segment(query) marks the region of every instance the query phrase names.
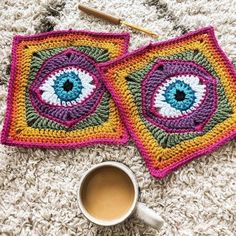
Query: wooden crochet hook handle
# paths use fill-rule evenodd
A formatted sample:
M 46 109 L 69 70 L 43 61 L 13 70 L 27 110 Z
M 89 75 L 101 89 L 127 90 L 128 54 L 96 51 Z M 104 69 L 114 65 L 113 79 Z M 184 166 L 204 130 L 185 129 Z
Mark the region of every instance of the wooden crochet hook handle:
M 105 20 L 117 25 L 119 25 L 121 21 L 121 19 L 117 17 L 111 15 L 100 11 L 90 7 L 80 4 L 79 5 L 79 9 L 84 12 L 88 14 L 90 14 L 94 16 Z
M 84 12 L 88 14 L 90 14 L 101 19 L 108 21 L 111 23 L 118 25 L 124 25 L 129 27 L 135 30 L 137 30 L 149 35 L 155 38 L 159 37 L 159 35 L 144 28 L 130 23 L 122 20 L 121 18 L 114 16 L 111 15 L 95 9 L 84 5 L 83 4 L 79 4 L 79 9 Z

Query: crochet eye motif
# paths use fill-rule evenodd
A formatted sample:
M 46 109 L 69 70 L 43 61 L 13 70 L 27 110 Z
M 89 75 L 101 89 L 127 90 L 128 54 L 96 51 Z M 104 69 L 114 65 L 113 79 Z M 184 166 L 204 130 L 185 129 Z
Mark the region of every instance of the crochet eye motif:
M 128 135 L 124 125 L 121 120 L 116 107 L 102 80 L 102 76 L 98 68 L 98 63 L 105 62 L 116 58 L 127 52 L 129 38 L 129 34 L 119 34 L 101 33 L 67 30 L 69 31 L 57 31 L 28 36 L 15 36 L 13 41 L 11 75 L 8 95 L 6 116 L 1 138 L 1 142 L 5 144 L 29 147 L 52 148 L 64 148 L 81 147 L 94 144 L 122 144 L 128 142 Z
M 200 66 L 192 62 L 186 62 L 179 60 L 158 60 L 147 75 L 142 82 L 142 87 L 143 113 L 148 120 L 155 125 L 169 132 L 178 132 L 201 131 L 215 110 L 216 98 L 216 82 L 209 73 L 208 73 Z M 161 64 L 162 70 L 158 70 Z M 207 96 L 210 92 L 211 96 Z
M 45 61 L 43 65 L 36 76 L 37 79 L 32 84 L 30 88 L 31 93 L 30 94 L 31 100 L 34 108 L 44 116 L 68 127 L 71 127 L 89 115 L 93 111 L 100 101 L 105 92 L 105 87 L 99 78 L 99 73 L 93 60 L 78 51 L 72 49 L 68 49 Z M 62 64 L 64 68 L 60 68 Z
M 236 77 L 233 67 L 217 43 L 213 28 L 209 27 L 193 32 L 172 40 L 148 45 L 113 62 L 109 62 L 100 66 L 106 86 L 110 92 L 116 99 L 116 103 L 132 138 L 145 160 L 152 175 L 159 178 L 163 177 L 180 166 L 201 155 L 211 152 L 236 135 L 236 89 L 235 85 Z
M 179 117 L 186 114 L 191 113 L 199 104 L 204 98 L 205 92 L 205 85 L 199 84 L 199 79 L 198 77 L 186 75 L 187 76 L 179 76 L 173 77 L 164 84 L 159 88 L 157 90 L 154 96 L 154 106 L 159 110 L 159 114 L 165 117 Z M 196 83 L 192 88 L 191 82 Z
M 72 68 L 68 68 L 57 72 L 51 76 L 47 78 L 45 82 L 40 86 L 41 96 L 44 101 L 50 104 L 55 105 L 72 106 L 81 103 L 92 94 L 96 87 L 96 86 L 92 84 L 94 80 L 91 75 L 79 69 Z

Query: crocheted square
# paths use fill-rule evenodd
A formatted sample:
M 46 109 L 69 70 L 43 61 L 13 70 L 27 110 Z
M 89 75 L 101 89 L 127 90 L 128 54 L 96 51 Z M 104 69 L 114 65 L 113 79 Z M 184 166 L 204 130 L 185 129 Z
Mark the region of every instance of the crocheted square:
M 215 37 L 213 28 L 208 27 L 172 40 L 151 44 L 112 62 L 101 64 L 100 68 L 103 72 L 103 78 L 108 89 L 112 95 L 126 124 L 127 128 L 145 160 L 152 175 L 156 177 L 162 177 L 178 167 L 201 155 L 211 152 L 227 141 L 233 138 L 236 133 L 236 76 L 233 67 L 219 46 Z
M 128 138 L 125 128 L 120 118 L 116 107 L 102 81 L 97 65 L 102 62 L 117 58 L 127 52 L 129 38 L 129 34 L 94 33 L 96 32 L 76 31 L 70 30 L 68 31 L 58 31 L 29 36 L 15 36 L 13 42 L 11 72 L 7 103 L 7 110 L 1 139 L 2 143 L 10 145 L 17 145 L 27 147 L 41 147 L 56 148 L 79 147 L 97 143 L 121 144 L 127 142 Z

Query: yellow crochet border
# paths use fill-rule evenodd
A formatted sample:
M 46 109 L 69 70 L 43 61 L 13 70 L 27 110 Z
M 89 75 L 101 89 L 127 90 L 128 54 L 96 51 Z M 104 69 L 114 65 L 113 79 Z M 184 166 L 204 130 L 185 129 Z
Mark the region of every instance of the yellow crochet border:
M 56 138 L 63 141 L 78 142 L 83 141 L 87 136 L 88 139 L 101 138 L 105 136 L 108 138 L 120 138 L 124 133 L 124 127 L 121 129 L 122 124 L 116 107 L 111 98 L 110 101 L 110 109 L 109 118 L 107 122 L 99 126 L 86 128 L 82 130 L 77 130 L 69 132 L 58 130 L 36 129 L 28 126 L 26 120 L 25 97 L 25 89 L 30 68 L 30 63 L 33 53 L 46 49 L 51 49 L 59 47 L 88 46 L 93 46 L 107 49 L 113 59 L 123 54 L 124 49 L 122 48 L 124 44 L 120 43 L 121 39 L 116 39 L 115 36 L 112 40 L 97 36 L 95 41 L 93 36 L 86 35 L 75 38 L 72 33 L 72 37 L 69 36 L 71 35 L 54 37 L 47 37 L 46 39 L 21 41 L 17 46 L 16 54 L 17 66 L 17 71 L 14 83 L 14 87 L 17 88 L 17 91 L 14 90 L 14 100 L 12 106 L 12 114 L 18 114 L 14 117 L 11 117 L 12 122 L 9 131 L 9 138 L 13 137 L 17 137 L 17 139 L 26 141 L 28 138 L 32 142 L 43 142 L 54 136 Z M 56 137 L 55 136 L 56 131 Z
M 100 67 L 103 71 L 105 83 L 115 100 L 122 113 L 127 112 L 123 115 L 127 127 L 130 132 L 132 137 L 140 147 L 142 153 L 146 160 L 152 174 L 158 177 L 162 177 L 167 174 L 170 170 L 175 168 L 182 163 L 189 161 L 186 157 L 190 156 L 189 160 L 193 158 L 192 156 L 198 156 L 216 143 L 229 138 L 236 128 L 236 96 L 235 79 L 232 75 L 232 71 L 229 67 L 229 62 L 222 57 L 222 52 L 217 43 L 212 29 L 207 28 L 200 31 L 178 39 L 171 42 L 165 42 L 157 44 L 149 45 L 130 54 L 114 62 L 105 63 Z M 189 50 L 195 50 L 197 49 L 206 56 L 220 78 L 226 94 L 227 98 L 232 106 L 233 112 L 232 116 L 223 122 L 216 125 L 213 129 L 202 136 L 194 138 L 190 140 L 183 141 L 175 146 L 170 148 L 162 148 L 157 142 L 141 120 L 133 96 L 129 90 L 127 82 L 125 78 L 130 74 L 143 68 L 152 61 L 163 56 L 169 56 Z

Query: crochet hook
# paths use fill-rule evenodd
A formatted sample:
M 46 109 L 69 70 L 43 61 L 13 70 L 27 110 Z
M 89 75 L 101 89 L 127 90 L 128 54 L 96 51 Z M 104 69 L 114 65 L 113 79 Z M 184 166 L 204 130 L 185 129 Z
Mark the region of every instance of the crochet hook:
M 158 39 L 159 35 L 151 31 L 144 28 L 130 23 L 122 20 L 121 18 L 114 16 L 111 15 L 98 10 L 84 5 L 83 4 L 79 4 L 79 9 L 84 12 L 88 14 L 90 14 L 96 17 L 110 22 L 111 23 L 118 25 L 124 25 L 129 27 L 135 30 L 142 32 L 151 36 Z

